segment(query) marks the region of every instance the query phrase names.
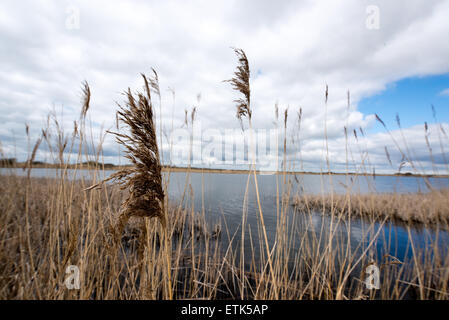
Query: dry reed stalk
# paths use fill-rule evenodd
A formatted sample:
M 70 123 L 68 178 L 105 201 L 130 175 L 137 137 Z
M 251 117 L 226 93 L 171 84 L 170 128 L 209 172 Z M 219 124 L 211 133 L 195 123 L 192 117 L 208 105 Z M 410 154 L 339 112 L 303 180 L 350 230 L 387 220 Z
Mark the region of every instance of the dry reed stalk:
M 435 126 L 439 125 L 442 130 L 437 130 L 440 149 L 444 164 L 445 164 L 446 172 L 449 172 L 449 165 L 446 154 L 444 146 L 441 135 L 441 131 L 445 132 L 444 131 L 443 127 L 442 129 L 442 124 L 437 121 L 436 111 L 434 105 L 432 104 L 431 106 L 433 118 L 434 118 Z
M 118 143 L 126 148 L 126 153 L 125 157 L 131 161 L 133 167 L 120 170 L 102 182 L 110 181 L 109 180 L 118 182 L 122 189 L 129 189 L 129 196 L 124 202 L 120 220 L 122 224 L 132 216 L 158 218 L 164 228 L 166 225 L 166 218 L 164 214 L 164 195 L 162 183 L 161 166 L 154 122 L 150 90 L 148 84 L 147 78 L 142 74 L 145 84 L 145 96 L 141 93 L 137 93 L 138 97 L 137 100 L 132 94 L 130 89 L 124 93 L 127 98 L 126 105 L 117 112 L 119 118 L 130 130 L 130 134 L 124 134 L 113 132 L 109 132 L 115 135 Z M 98 185 L 88 188 L 92 189 Z
M 117 113 L 119 120 L 123 122 L 129 130 L 129 134 L 123 134 L 115 132 L 109 132 L 116 136 L 116 141 L 126 149 L 125 157 L 130 160 L 133 166 L 116 172 L 99 184 L 91 186 L 89 190 L 97 187 L 107 181 L 114 181 L 118 183 L 122 190 L 126 188 L 129 192 L 127 199 L 122 204 L 122 209 L 115 230 L 115 239 L 117 244 L 130 217 L 157 218 L 163 227 L 167 254 L 168 297 L 171 298 L 170 269 L 167 233 L 167 224 L 164 206 L 164 192 L 162 180 L 160 156 L 158 148 L 155 123 L 153 117 L 153 109 L 150 90 L 150 86 L 158 90 L 157 76 L 155 72 L 155 79 L 148 80 L 143 73 L 145 95 L 137 91 L 137 98 L 134 97 L 129 88 L 124 94 L 127 99 L 125 106 L 119 105 L 120 109 Z M 146 238 L 147 231 L 145 226 L 142 231 L 142 240 Z M 141 257 L 143 257 L 143 245 L 140 250 Z
M 159 81 L 159 77 L 155 69 L 151 68 L 153 74 L 152 75 L 149 79 L 150 86 L 151 88 L 158 97 L 159 103 L 159 127 L 160 133 L 159 140 L 161 151 L 163 148 L 163 143 L 162 134 L 163 130 L 162 115 L 162 102 L 160 88 Z M 161 154 L 161 162 L 163 163 L 164 162 L 163 155 L 163 151 Z
M 36 141 L 36 142 L 34 145 L 32 152 L 30 156 L 26 162 L 24 169 L 23 167 L 24 171 L 26 168 L 27 172 L 27 175 L 28 179 L 30 178 L 31 170 L 33 166 L 33 162 L 34 162 L 37 151 L 42 141 L 43 137 L 44 136 L 40 136 Z
M 237 109 L 237 117 L 240 121 L 243 129 L 243 125 L 242 118 L 248 116 L 248 121 L 251 141 L 252 161 L 252 167 L 253 171 L 256 195 L 260 220 L 266 248 L 267 256 L 273 283 L 275 296 L 277 299 L 278 296 L 270 249 L 266 232 L 266 229 L 260 201 L 256 169 L 255 148 L 253 140 L 252 116 L 252 112 L 250 104 L 250 98 L 251 94 L 250 87 L 250 72 L 249 63 L 245 53 L 242 49 L 232 48 L 238 59 L 238 64 L 233 78 L 224 81 L 226 82 L 230 82 L 233 89 L 241 93 L 244 97 L 235 100 Z

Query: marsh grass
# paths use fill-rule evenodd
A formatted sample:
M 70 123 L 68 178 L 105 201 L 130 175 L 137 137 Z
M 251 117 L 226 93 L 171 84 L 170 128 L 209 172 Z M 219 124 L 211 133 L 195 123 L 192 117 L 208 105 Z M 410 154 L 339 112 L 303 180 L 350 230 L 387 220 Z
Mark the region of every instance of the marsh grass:
M 329 213 L 331 208 L 352 217 L 366 217 L 380 219 L 387 218 L 391 220 L 429 225 L 433 225 L 438 224 L 447 228 L 449 221 L 449 189 L 443 189 L 441 190 L 433 190 L 427 193 L 390 193 L 352 194 L 348 195 L 334 194 L 332 198 L 328 195 L 298 195 L 293 200 L 293 204 L 298 211 L 305 212 L 312 210 Z
M 194 207 L 195 191 L 192 187 L 188 167 L 182 199 L 178 202 L 166 196 L 171 172 L 162 177 L 155 124 L 152 109 L 151 92 L 155 93 L 161 102 L 157 73 L 148 81 L 144 75 L 144 94 L 137 93 L 137 100 L 129 89 L 125 94 L 127 100 L 118 115 L 126 128 L 115 133 L 134 167 L 115 173 L 107 183 L 100 181 L 104 174 L 102 147 L 105 132 L 96 141 L 89 129 L 90 89 L 86 82 L 83 86 L 82 110 L 71 134 L 65 133 L 56 116 L 49 118 L 48 125 L 30 150 L 26 177 L 5 173 L 0 176 L 0 299 L 307 299 L 449 299 L 449 254 L 439 245 L 438 237 L 447 227 L 448 191 L 443 189 L 420 194 L 380 194 L 306 195 L 294 189 L 285 158 L 287 138 L 287 109 L 284 113 L 284 162 L 276 177 L 276 220 L 273 234 L 268 234 L 257 187 L 258 179 L 253 161 L 248 176 L 240 226 L 230 226 L 223 215 L 215 225 L 210 223 L 203 205 L 200 209 Z M 230 82 L 244 97 L 237 100 L 237 118 L 248 117 L 248 129 L 252 131 L 248 59 L 243 51 L 236 49 L 239 63 L 234 77 Z M 31 178 L 32 162 L 41 143 L 46 143 L 54 159 L 59 163 L 57 178 Z M 401 220 L 408 235 L 407 253 L 401 260 L 391 253 L 395 235 L 390 233 L 395 219 Z M 374 262 L 381 268 L 381 289 L 368 291 L 364 283 L 364 267 Z M 434 234 L 423 247 L 413 241 L 412 233 L 416 223 L 432 226 Z M 65 285 L 66 269 L 70 264 L 80 268 L 81 285 L 79 290 L 68 290 Z M 70 159 L 66 154 L 76 154 L 76 163 L 93 163 L 88 178 L 75 176 L 79 166 L 75 164 L 73 176 L 69 176 Z M 256 188 L 257 224 L 248 224 L 249 186 Z M 360 234 L 352 234 L 351 224 L 362 220 L 366 222 Z M 193 126 L 197 110 L 193 109 L 186 122 Z M 304 121 L 301 109 L 298 115 L 298 126 Z M 279 109 L 276 104 L 275 119 L 278 128 Z M 347 142 L 346 151 L 347 160 L 351 151 Z M 387 253 L 379 258 L 378 253 L 380 249 Z M 317 216 L 327 219 L 317 224 Z M 410 155 L 401 150 L 405 158 L 410 159 Z M 326 87 L 325 104 L 329 93 Z M 201 193 L 204 198 L 204 184 Z

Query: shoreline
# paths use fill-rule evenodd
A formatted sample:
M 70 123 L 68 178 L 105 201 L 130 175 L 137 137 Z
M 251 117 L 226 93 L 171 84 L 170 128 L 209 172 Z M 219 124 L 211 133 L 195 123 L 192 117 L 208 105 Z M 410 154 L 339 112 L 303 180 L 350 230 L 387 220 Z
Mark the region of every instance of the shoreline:
M 375 173 L 377 174 L 369 173 L 362 173 L 350 172 L 346 173 L 338 172 L 324 172 L 302 171 L 286 171 L 285 174 L 292 175 L 339 175 L 362 176 L 369 176 L 373 177 L 378 176 L 414 177 L 421 178 L 449 178 L 449 174 L 442 174 L 438 175 L 434 174 L 414 174 L 409 172 L 405 173 Z M 249 174 L 252 172 L 247 169 L 225 169 L 211 168 L 187 167 L 163 166 L 161 171 L 168 172 L 186 172 L 188 171 L 196 173 L 207 173 L 230 174 Z M 120 165 L 104 164 L 98 163 L 100 164 L 67 164 L 65 169 L 96 170 L 119 170 L 132 167 L 129 165 Z M 38 164 L 33 164 L 31 168 L 58 169 L 64 169 L 60 164 L 54 164 L 40 163 Z M 268 171 L 256 170 L 257 175 L 283 175 L 284 171 Z M 26 163 L 21 162 L 14 165 L 0 165 L 0 168 L 22 169 L 26 167 Z

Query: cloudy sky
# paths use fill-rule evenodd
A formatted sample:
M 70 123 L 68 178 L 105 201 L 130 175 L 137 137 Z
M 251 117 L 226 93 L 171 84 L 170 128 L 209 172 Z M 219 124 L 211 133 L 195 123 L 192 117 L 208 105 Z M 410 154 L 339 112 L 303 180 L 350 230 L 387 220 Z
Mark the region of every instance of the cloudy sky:
M 180 165 L 187 164 L 188 141 L 181 136 L 192 128 L 184 124 L 185 111 L 197 107 L 194 153 L 200 164 L 209 167 L 239 167 L 239 149 L 245 136 L 235 115 L 233 100 L 239 96 L 223 80 L 231 78 L 237 62 L 231 46 L 244 49 L 250 61 L 253 119 L 258 139 L 270 136 L 269 130 L 275 128 L 275 104 L 278 103 L 280 119 L 288 106 L 287 160 L 292 168 L 317 171 L 326 168 L 326 146 L 324 135 L 328 138 L 328 156 L 332 170 L 345 171 L 347 158 L 351 169 L 382 172 L 410 171 L 447 172 L 445 149 L 449 149 L 449 43 L 446 39 L 449 29 L 449 1 L 438 0 L 380 1 L 151 1 L 4 1 L 0 2 L 0 122 L 0 141 L 4 156 L 25 160 L 27 156 L 27 140 L 25 136 L 25 123 L 29 125 L 32 141 L 38 138 L 49 112 L 54 111 L 68 135 L 79 117 L 81 102 L 81 83 L 87 79 L 93 93 L 88 117 L 94 139 L 98 139 L 102 129 L 114 128 L 116 103 L 123 101 L 122 91 L 130 87 L 134 90 L 142 89 L 141 72 L 150 74 L 152 66 L 158 71 L 162 97 L 162 115 L 165 160 L 169 159 L 169 141 L 173 141 L 171 162 Z M 119 150 L 112 137 L 107 136 L 103 144 L 104 162 L 124 162 L 117 157 Z M 274 143 L 267 151 L 259 153 L 260 167 L 275 169 Z M 38 159 L 47 161 L 52 158 L 44 144 L 38 152 Z M 324 100 L 326 84 L 329 90 L 327 107 Z M 159 120 L 159 102 L 155 100 L 156 116 Z M 302 108 L 300 130 L 298 126 L 298 112 Z M 375 113 L 384 121 L 386 128 L 374 117 Z M 398 126 L 395 114 L 399 114 L 402 131 Z M 346 147 L 345 126 L 350 146 Z M 283 150 L 282 137 L 278 149 Z M 426 132 L 424 122 L 429 124 Z

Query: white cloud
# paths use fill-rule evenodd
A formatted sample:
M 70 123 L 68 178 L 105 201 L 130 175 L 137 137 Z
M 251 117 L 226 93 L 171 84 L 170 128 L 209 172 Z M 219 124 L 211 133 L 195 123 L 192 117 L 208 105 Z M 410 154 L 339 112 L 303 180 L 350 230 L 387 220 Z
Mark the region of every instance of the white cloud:
M 449 87 L 448 89 L 442 90 L 439 94 L 439 95 L 448 96 L 449 96 Z
M 301 134 L 304 158 L 319 164 L 322 144 L 324 118 L 327 118 L 329 144 L 341 147 L 346 125 L 349 132 L 360 127 L 365 130 L 374 124 L 374 117 L 357 111 L 357 104 L 363 98 L 382 91 L 388 83 L 406 77 L 449 73 L 449 43 L 442 41 L 449 27 L 446 14 L 449 10 L 449 2 L 440 0 L 399 2 L 387 1 L 285 1 L 275 4 L 270 1 L 228 1 L 219 3 L 207 1 L 98 1 L 80 2 L 8 1 L 0 3 L 0 37 L 2 44 L 0 58 L 3 64 L 0 74 L 0 120 L 4 124 L 0 136 L 4 146 L 13 144 L 12 131 L 15 135 L 18 156 L 23 158 L 27 140 L 20 138 L 26 121 L 37 135 L 47 112 L 54 104 L 59 113 L 62 107 L 64 127 L 71 128 L 79 113 L 80 99 L 80 82 L 89 80 L 93 94 L 90 116 L 97 132 L 102 123 L 106 129 L 114 125 L 115 101 L 123 101 L 120 92 L 129 87 L 136 89 L 141 88 L 140 72 L 149 72 L 151 67 L 156 68 L 160 77 L 163 96 L 162 116 L 165 128 L 170 128 L 172 119 L 175 128 L 182 125 L 185 110 L 197 104 L 196 96 L 201 91 L 202 97 L 198 112 L 198 120 L 204 128 L 239 128 L 232 101 L 236 95 L 223 80 L 232 76 L 237 61 L 229 46 L 242 47 L 250 58 L 254 125 L 258 128 L 271 128 L 274 117 L 274 103 L 278 100 L 282 109 L 290 105 L 289 127 L 293 128 L 299 106 L 304 110 Z M 380 30 L 366 29 L 366 5 L 379 5 L 380 13 Z M 66 29 L 67 8 L 75 4 L 80 9 L 80 29 Z M 326 82 L 329 86 L 329 100 L 326 111 L 324 103 L 324 89 Z M 173 113 L 173 101 L 167 87 L 176 89 L 175 109 Z M 346 90 L 351 91 L 351 107 L 347 109 Z M 104 146 L 116 150 L 112 140 L 108 137 Z M 335 159 L 342 157 L 341 149 L 334 149 Z M 367 144 L 376 142 L 377 136 L 368 137 Z M 387 144 L 389 137 L 380 144 Z

